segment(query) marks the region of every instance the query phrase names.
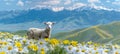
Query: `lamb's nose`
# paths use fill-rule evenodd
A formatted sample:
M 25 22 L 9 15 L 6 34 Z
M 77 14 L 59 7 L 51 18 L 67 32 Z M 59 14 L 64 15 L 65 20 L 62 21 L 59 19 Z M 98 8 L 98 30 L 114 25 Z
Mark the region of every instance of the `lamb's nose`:
M 45 36 L 45 38 L 49 38 L 49 36 Z

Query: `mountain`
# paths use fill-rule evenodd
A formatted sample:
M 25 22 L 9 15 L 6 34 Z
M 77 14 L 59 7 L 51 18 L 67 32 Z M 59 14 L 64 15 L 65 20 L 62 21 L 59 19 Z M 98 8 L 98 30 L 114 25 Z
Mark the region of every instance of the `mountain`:
M 101 10 L 92 9 L 90 8 L 91 9 L 81 8 L 77 8 L 79 9 L 71 10 L 64 10 L 57 12 L 55 12 L 49 9 L 40 9 L 42 10 L 34 9 L 29 10 L 13 11 L 1 11 L 0 14 L 1 12 L 0 17 L 0 30 L 11 31 L 26 30 L 31 27 L 43 28 L 45 27 L 43 23 L 43 22 L 50 21 L 56 22 L 56 23 L 53 27 L 53 33 L 65 31 L 73 30 L 81 28 L 84 28 L 100 24 L 105 24 L 109 23 L 113 21 L 119 21 L 120 19 L 120 12 L 115 11 Z
M 75 40 L 80 41 L 78 42 L 82 42 L 86 41 L 84 42 L 91 41 L 102 43 L 116 43 L 120 44 L 119 40 L 120 42 L 120 37 L 119 39 L 120 35 L 120 22 L 112 22 L 112 23 L 101 25 L 92 26 L 87 28 L 74 30 L 72 31 L 66 32 L 62 32 L 52 35 L 53 38 L 56 38 L 64 40 L 64 39 Z

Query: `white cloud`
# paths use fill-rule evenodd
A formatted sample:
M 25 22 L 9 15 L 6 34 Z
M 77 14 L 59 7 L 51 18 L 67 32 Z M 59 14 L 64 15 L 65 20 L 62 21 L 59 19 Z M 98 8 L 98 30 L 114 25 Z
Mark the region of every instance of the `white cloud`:
M 23 2 L 20 0 L 17 2 L 17 5 L 22 6 L 24 6 L 24 2 Z
M 37 3 L 37 4 L 48 5 L 55 5 L 60 4 L 60 0 L 46 0 L 48 1 L 44 1 L 40 2 L 42 1 L 38 2 Z
M 105 10 L 109 10 L 110 11 L 114 9 L 107 8 L 103 6 L 98 6 L 94 4 L 93 4 L 89 6 L 98 10 L 102 10 L 101 9 Z
M 89 3 L 100 3 L 100 1 L 98 0 L 88 0 Z
M 111 3 L 115 5 L 120 5 L 120 1 L 116 1 L 114 2 Z
M 46 0 L 42 1 L 34 2 L 34 4 L 32 8 L 30 9 L 42 9 L 47 8 L 52 10 L 56 12 L 61 11 L 65 9 L 69 10 L 73 10 L 84 6 L 93 7 L 91 8 L 99 9 L 110 10 L 112 10 L 108 8 L 102 3 L 101 2 L 103 1 L 97 0 L 86 0 L 90 3 L 88 4 L 87 4 L 79 2 L 75 2 L 72 0 Z M 110 2 L 110 0 L 106 0 L 105 2 Z M 100 5 L 96 5 L 96 3 L 102 4 Z
M 73 2 L 71 0 L 67 0 L 63 3 L 66 5 L 71 4 Z
M 82 7 L 87 5 L 83 3 L 82 3 L 75 3 L 74 5 L 66 8 L 68 10 L 72 10 Z
M 52 10 L 56 12 L 61 11 L 65 8 L 63 7 L 53 7 Z

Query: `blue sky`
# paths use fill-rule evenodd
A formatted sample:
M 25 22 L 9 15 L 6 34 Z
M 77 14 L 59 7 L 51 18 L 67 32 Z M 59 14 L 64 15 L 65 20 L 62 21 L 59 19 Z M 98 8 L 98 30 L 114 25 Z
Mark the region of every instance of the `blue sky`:
M 88 6 L 98 9 L 113 10 L 120 10 L 120 0 L 0 0 L 0 11 L 13 10 L 24 10 L 38 8 L 39 9 L 44 8 L 48 8 L 53 10 L 54 11 L 60 11 L 64 9 L 71 10 L 75 10 L 73 9 L 79 8 L 84 6 Z

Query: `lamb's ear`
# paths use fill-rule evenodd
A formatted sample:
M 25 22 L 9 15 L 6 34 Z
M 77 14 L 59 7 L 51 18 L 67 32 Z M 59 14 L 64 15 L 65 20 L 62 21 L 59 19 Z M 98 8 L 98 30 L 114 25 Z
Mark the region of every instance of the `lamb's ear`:
M 44 24 L 47 24 L 45 21 Z
M 53 22 L 53 26 L 55 23 L 57 22 Z

